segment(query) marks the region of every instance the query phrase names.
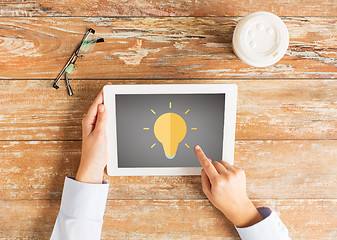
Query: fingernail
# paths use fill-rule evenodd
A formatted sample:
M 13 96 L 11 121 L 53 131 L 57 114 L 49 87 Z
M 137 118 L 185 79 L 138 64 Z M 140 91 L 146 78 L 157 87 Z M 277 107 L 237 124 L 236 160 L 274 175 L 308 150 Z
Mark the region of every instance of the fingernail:
M 104 105 L 100 104 L 98 108 L 99 113 L 100 112 L 104 112 Z
M 196 150 L 199 150 L 200 148 L 199 144 L 198 146 L 197 144 L 195 147 Z

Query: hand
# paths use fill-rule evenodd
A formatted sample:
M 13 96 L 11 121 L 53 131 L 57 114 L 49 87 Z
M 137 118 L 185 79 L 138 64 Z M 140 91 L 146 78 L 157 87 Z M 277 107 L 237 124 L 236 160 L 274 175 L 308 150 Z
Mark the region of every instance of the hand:
M 224 161 L 217 162 L 217 161 L 212 162 L 212 160 L 206 157 L 200 146 L 195 146 L 195 152 L 203 168 L 201 173 L 202 181 L 202 188 L 204 193 L 214 206 L 218 209 L 237 227 L 247 227 L 255 224 L 263 219 L 253 204 L 249 199 L 246 193 L 246 178 L 243 170 Z
M 82 151 L 80 164 L 76 176 L 76 180 L 79 181 L 89 183 L 97 183 L 101 184 L 103 180 L 104 169 L 107 164 L 107 144 L 106 133 L 107 111 L 106 107 L 103 104 L 103 91 L 101 91 L 96 98 L 90 107 L 86 115 L 82 121 Z M 110 82 L 107 84 L 111 84 Z

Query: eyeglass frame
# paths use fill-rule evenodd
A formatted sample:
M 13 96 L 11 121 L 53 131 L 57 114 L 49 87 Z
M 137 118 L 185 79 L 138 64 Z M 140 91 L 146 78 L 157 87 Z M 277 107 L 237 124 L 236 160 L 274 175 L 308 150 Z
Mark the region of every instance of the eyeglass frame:
M 86 32 L 81 42 L 75 50 L 74 52 L 66 64 L 57 77 L 54 82 L 53 85 L 54 88 L 57 89 L 60 87 L 57 85 L 61 78 L 64 73 L 65 73 L 66 83 L 68 92 L 70 96 L 73 95 L 68 79 L 66 70 L 71 64 L 75 64 L 75 63 L 79 56 L 80 57 L 78 54 L 81 48 L 84 44 L 89 36 L 90 33 L 95 34 L 95 30 L 91 28 Z

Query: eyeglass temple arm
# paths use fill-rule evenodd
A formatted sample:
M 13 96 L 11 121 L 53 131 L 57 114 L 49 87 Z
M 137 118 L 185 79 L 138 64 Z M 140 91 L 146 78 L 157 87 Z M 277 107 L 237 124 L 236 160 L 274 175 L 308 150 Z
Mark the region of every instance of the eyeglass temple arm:
M 78 53 L 80 49 L 83 44 L 87 39 L 90 33 L 95 33 L 95 30 L 91 28 L 86 32 L 86 33 L 78 47 L 77 47 L 72 55 L 62 70 L 57 77 L 53 84 L 53 87 L 56 89 L 60 88 L 57 85 L 60 79 L 67 68 L 75 59 L 75 62 L 78 56 Z
M 76 56 L 75 52 L 74 52 L 71 57 L 66 64 L 62 70 L 57 77 L 53 84 L 53 87 L 56 89 L 60 88 L 57 85 L 60 79 L 64 73 L 65 71 L 72 62 L 73 60 Z

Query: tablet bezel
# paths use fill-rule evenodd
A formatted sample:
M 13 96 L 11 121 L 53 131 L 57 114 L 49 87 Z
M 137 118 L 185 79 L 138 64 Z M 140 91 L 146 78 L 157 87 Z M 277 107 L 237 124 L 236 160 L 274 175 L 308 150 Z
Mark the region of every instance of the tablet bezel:
M 209 94 L 216 93 L 225 94 L 224 127 L 223 140 L 222 159 L 232 164 L 234 163 L 235 126 L 236 122 L 237 90 L 237 84 L 156 84 L 151 85 L 105 85 L 103 89 L 104 103 L 108 112 L 108 118 L 106 132 L 107 136 L 108 156 L 107 172 L 109 176 L 145 176 L 168 175 L 200 175 L 202 167 L 178 167 L 130 168 L 119 168 L 118 165 L 116 123 L 116 105 L 115 98 L 116 94 Z

